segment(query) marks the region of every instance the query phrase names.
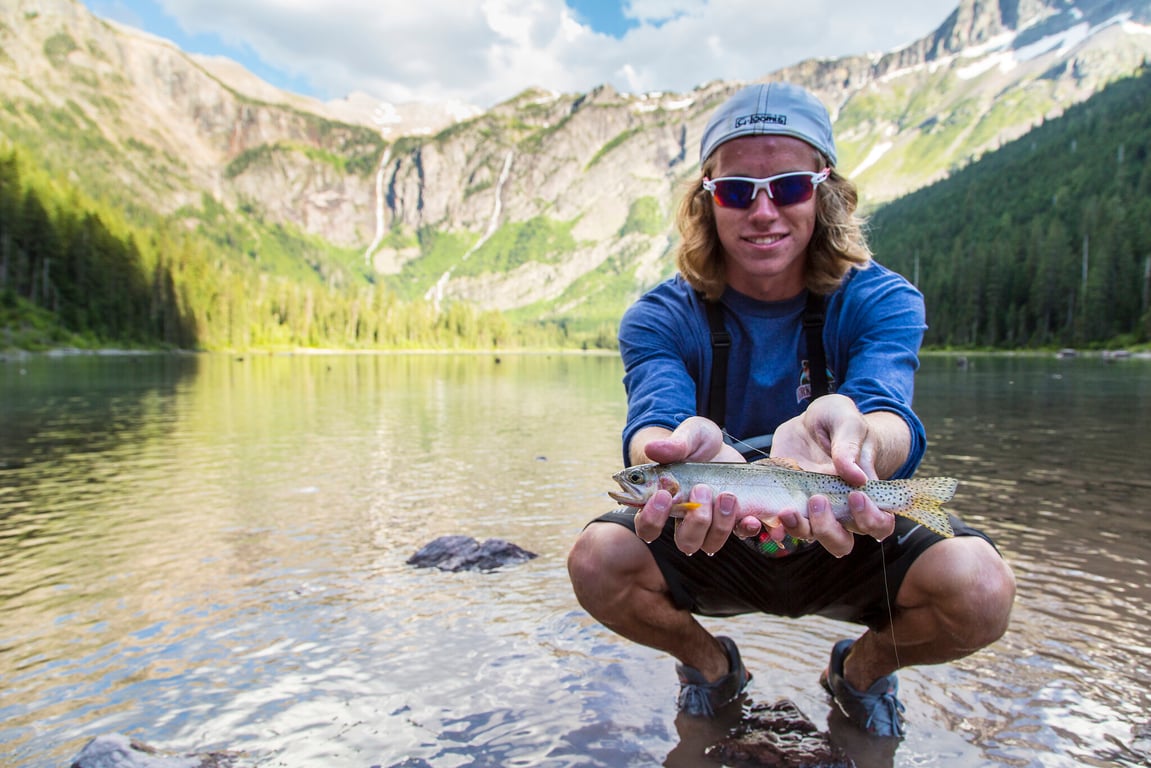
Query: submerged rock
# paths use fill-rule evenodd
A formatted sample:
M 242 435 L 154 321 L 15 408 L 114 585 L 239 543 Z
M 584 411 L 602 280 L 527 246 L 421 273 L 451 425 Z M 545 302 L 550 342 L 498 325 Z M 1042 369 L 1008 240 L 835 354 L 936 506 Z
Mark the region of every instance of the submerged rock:
M 729 736 L 707 749 L 705 754 L 726 764 L 743 768 L 855 768 L 854 761 L 830 742 L 828 734 L 822 731 L 802 713 L 794 703 L 788 700 L 781 700 L 771 704 L 756 704 Z
M 489 571 L 505 565 L 516 564 L 534 559 L 537 555 L 505 540 L 493 538 L 480 543 L 472 537 L 461 535 L 447 535 L 438 538 L 427 544 L 410 557 L 405 563 L 418 567 L 433 567 L 452 572 L 467 570 Z
M 214 752 L 179 755 L 163 754 L 156 748 L 118 733 L 99 735 L 92 739 L 72 761 L 70 768 L 232 768 L 240 755 L 233 752 Z

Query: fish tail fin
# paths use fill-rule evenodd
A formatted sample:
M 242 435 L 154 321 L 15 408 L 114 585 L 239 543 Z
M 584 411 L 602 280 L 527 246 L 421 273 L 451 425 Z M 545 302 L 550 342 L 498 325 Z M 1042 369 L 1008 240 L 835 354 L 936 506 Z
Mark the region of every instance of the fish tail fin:
M 908 508 L 895 512 L 921 525 L 946 539 L 955 535 L 947 512 L 943 509 L 942 504 L 937 498 L 926 496 L 915 496 Z
M 953 498 L 958 486 L 958 480 L 950 477 L 927 477 L 925 478 L 913 478 L 906 481 L 908 487 L 912 489 L 914 497 L 932 500 L 939 504 L 946 503 Z
M 904 516 L 917 522 L 941 536 L 950 538 L 955 535 L 948 514 L 941 505 L 952 499 L 958 486 L 958 480 L 948 477 L 911 478 L 906 484 L 912 491 L 910 504 L 903 512 Z

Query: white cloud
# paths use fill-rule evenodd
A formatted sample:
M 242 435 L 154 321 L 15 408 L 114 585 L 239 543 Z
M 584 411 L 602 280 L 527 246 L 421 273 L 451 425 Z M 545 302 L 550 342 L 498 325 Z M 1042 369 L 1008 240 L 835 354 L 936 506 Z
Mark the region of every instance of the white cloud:
M 751 80 L 802 60 L 889 50 L 932 32 L 954 7 L 955 0 L 888 1 L 864 3 L 849 0 L 622 0 L 624 15 L 638 23 L 621 40 L 598 33 L 580 22 L 561 0 L 328 0 L 158 0 L 189 32 L 214 34 L 230 43 L 247 47 L 267 64 L 312 83 L 318 91 L 334 99 L 359 90 L 392 102 L 458 100 L 486 107 L 534 85 L 564 92 L 584 92 L 605 82 L 627 91 L 659 90 L 682 93 L 712 79 Z

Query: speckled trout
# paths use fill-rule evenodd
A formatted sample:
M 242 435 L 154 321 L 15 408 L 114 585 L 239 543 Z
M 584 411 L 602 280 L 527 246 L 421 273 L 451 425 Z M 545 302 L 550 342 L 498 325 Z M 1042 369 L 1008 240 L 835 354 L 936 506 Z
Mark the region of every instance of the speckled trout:
M 872 480 L 857 488 L 849 485 L 836 475 L 805 471 L 776 460 L 755 463 L 687 462 L 668 464 L 645 464 L 628 467 L 612 476 L 624 492 L 608 492 L 612 499 L 626 506 L 641 507 L 659 489 L 667 490 L 673 497 L 671 516 L 681 518 L 690 510 L 699 506 L 688 498 L 691 488 L 698 484 L 708 485 L 717 493 L 731 492 L 745 508 L 761 508 L 773 510 L 794 509 L 804 515 L 809 497 L 819 494 L 826 496 L 837 519 L 844 523 L 851 521 L 847 498 L 852 490 L 862 491 L 881 509 L 914 521 L 944 537 L 955 536 L 948 515 L 941 505 L 953 498 L 959 481 L 948 477 L 931 477 L 893 480 Z M 779 524 L 774 520 L 763 520 L 766 525 Z

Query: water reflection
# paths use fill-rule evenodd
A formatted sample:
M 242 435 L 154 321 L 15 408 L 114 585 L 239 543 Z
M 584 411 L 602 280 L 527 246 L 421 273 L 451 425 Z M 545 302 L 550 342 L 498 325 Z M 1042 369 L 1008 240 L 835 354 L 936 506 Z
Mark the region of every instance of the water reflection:
M 954 506 L 993 534 L 1015 568 L 1020 588 L 1012 630 L 994 649 L 958 665 L 982 675 L 990 692 L 979 728 L 995 738 L 989 754 L 1000 765 L 1140 765 L 1148 758 L 1119 757 L 1104 745 L 1129 745 L 1151 707 L 1148 689 L 1151 650 L 1145 638 L 1151 585 L 1147 536 L 1151 523 L 1139 510 L 1150 484 L 1142 470 L 1151 451 L 1151 378 L 1145 365 L 1106 365 L 1097 361 L 985 357 L 966 370 L 948 366 L 946 359 L 929 361 L 920 382 L 917 403 L 928 425 L 933 448 L 927 464 L 965 479 Z
M 94 734 L 119 730 L 175 750 L 243 748 L 257 764 L 368 766 L 375 765 L 701 765 L 710 735 L 675 721 L 673 663 L 659 654 L 621 642 L 577 610 L 562 562 L 576 531 L 605 505 L 606 479 L 616 468 L 624 407 L 617 360 L 594 357 L 393 356 L 25 360 L 0 370 L 0 763 L 38 767 L 64 764 Z M 965 370 L 946 357 L 926 359 L 916 396 L 932 445 L 924 472 L 956 474 L 963 482 L 954 506 L 993 534 L 1020 577 L 1013 629 L 991 650 L 954 665 L 908 670 L 900 680 L 912 731 L 894 758 L 894 765 L 1139 765 L 1149 702 L 1147 520 L 1141 510 L 1151 445 L 1151 369 L 1142 360 L 1108 366 L 1096 361 L 976 357 Z M 818 723 L 826 724 L 830 709 L 815 683 L 831 643 L 854 628 L 823 620 L 791 622 L 744 617 L 724 623 L 756 675 L 750 695 L 759 702 L 788 696 Z M 494 575 L 411 570 L 402 563 L 419 545 L 445 532 L 509 538 L 542 556 Z

